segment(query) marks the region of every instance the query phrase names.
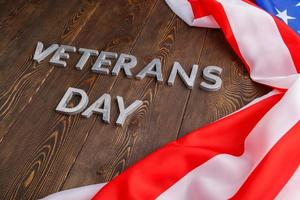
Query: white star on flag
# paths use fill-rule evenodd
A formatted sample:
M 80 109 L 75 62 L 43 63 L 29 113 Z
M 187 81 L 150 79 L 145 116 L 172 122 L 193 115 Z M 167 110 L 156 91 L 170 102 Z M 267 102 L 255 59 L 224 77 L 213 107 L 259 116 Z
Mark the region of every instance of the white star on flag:
M 287 11 L 287 9 L 283 11 L 279 11 L 276 7 L 276 10 L 278 14 L 276 16 L 283 20 L 286 24 L 288 24 L 288 20 L 291 19 L 297 19 L 291 16 L 288 16 Z

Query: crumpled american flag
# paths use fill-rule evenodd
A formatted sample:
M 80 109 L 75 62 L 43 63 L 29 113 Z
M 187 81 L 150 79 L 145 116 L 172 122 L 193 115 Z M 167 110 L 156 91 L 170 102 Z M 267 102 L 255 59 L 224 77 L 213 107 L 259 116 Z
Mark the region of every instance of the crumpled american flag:
M 94 185 L 70 190 L 54 194 L 44 199 L 64 199 L 81 200 L 90 199 L 99 200 L 130 199 L 192 200 L 197 199 L 212 200 L 235 199 L 280 199 L 285 200 L 300 199 L 300 121 L 300 80 L 299 76 L 300 66 L 300 38 L 297 33 L 300 29 L 300 0 L 257 0 L 257 2 L 245 0 L 166 0 L 166 2 L 175 13 L 190 26 L 216 28 L 220 28 L 233 49 L 243 62 L 253 81 L 269 86 L 274 89 L 270 93 L 253 101 L 248 105 L 236 112 L 204 127 L 198 129 L 175 141 L 164 146 L 131 167 L 107 184 Z

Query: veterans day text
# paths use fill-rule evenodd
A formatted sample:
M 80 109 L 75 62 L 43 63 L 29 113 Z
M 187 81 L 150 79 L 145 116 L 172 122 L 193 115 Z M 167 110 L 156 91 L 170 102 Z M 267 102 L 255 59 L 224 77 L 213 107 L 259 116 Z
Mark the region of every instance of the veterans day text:
M 161 59 L 155 58 L 150 62 L 139 72 L 135 76 L 131 71 L 137 64 L 137 59 L 135 56 L 123 53 L 119 54 L 114 52 L 100 51 L 93 49 L 79 48 L 78 52 L 81 56 L 75 67 L 78 70 L 82 70 L 91 56 L 97 57 L 91 68 L 92 71 L 99 74 L 117 76 L 122 71 L 124 72 L 127 78 L 134 78 L 141 80 L 148 76 L 154 78 L 159 82 L 163 82 L 164 78 L 162 72 L 162 68 Z M 105 93 L 87 108 L 89 98 L 83 89 L 69 87 L 56 108 L 56 111 L 62 113 L 70 115 L 81 113 L 82 116 L 88 118 L 94 114 L 101 114 L 103 122 L 110 123 L 110 116 L 111 98 L 110 94 Z M 39 63 L 52 54 L 53 54 L 49 62 L 53 65 L 60 67 L 66 67 L 67 65 L 66 60 L 70 58 L 70 53 L 74 53 L 78 50 L 75 46 L 53 44 L 44 50 L 43 42 L 38 42 L 32 59 Z M 171 86 L 174 85 L 177 74 L 188 89 L 192 89 L 194 86 L 195 79 L 198 72 L 198 65 L 194 64 L 189 75 L 183 68 L 179 62 L 175 61 L 166 83 Z M 209 91 L 218 91 L 222 85 L 222 81 L 219 76 L 222 72 L 222 68 L 215 66 L 208 66 L 203 69 L 202 74 L 204 81 L 201 82 L 199 87 L 204 90 Z M 119 111 L 119 115 L 116 121 L 116 125 L 123 125 L 127 117 L 140 107 L 144 103 L 140 100 L 137 100 L 125 107 L 123 99 L 120 95 L 116 97 Z M 72 107 L 69 104 L 74 96 L 79 96 L 80 100 L 76 105 Z M 112 60 L 116 61 L 113 67 L 112 65 Z M 111 72 L 109 67 L 112 67 Z

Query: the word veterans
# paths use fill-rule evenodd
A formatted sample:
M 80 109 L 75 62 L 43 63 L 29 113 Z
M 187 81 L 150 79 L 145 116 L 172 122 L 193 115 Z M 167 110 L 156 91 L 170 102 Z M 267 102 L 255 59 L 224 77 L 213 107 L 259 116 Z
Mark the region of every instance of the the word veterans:
M 91 56 L 96 56 L 97 58 L 91 69 L 94 73 L 117 76 L 121 70 L 124 72 L 127 78 L 133 78 L 132 70 L 137 64 L 137 59 L 135 56 L 122 53 L 119 55 L 114 52 L 100 51 L 92 49 L 81 48 L 77 49 L 81 56 L 75 67 L 78 70 L 82 70 Z M 38 42 L 36 48 L 33 59 L 39 63 L 53 53 L 54 53 L 49 62 L 53 65 L 61 67 L 67 67 L 66 59 L 70 58 L 69 53 L 73 53 L 77 51 L 76 47 L 67 45 L 51 44 L 48 48 L 44 49 L 42 42 Z M 177 74 L 188 89 L 192 89 L 193 88 L 198 70 L 198 65 L 194 64 L 189 75 L 188 75 L 179 62 L 175 61 L 173 65 L 167 81 L 167 85 L 174 85 Z M 222 72 L 222 68 L 215 66 L 208 66 L 203 69 L 202 75 L 204 80 L 200 84 L 200 88 L 207 91 L 218 91 L 222 85 L 222 80 L 219 76 Z M 155 58 L 145 66 L 140 72 L 135 75 L 135 78 L 140 80 L 145 78 L 146 76 L 155 78 L 159 82 L 163 82 L 164 80 L 162 73 L 162 68 L 161 59 Z M 114 58 L 116 62 L 111 71 L 107 68 L 111 66 Z

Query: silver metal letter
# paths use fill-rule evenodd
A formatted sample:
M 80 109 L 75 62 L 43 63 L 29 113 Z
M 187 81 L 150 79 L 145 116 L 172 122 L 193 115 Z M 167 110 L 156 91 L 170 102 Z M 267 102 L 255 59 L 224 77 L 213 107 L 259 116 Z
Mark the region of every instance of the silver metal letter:
M 207 81 L 211 82 L 212 84 L 207 83 L 205 82 L 201 82 L 200 87 L 205 90 L 208 91 L 217 91 L 221 88 L 222 84 L 222 79 L 218 76 L 216 75 L 220 75 L 222 72 L 222 68 L 221 68 L 217 66 L 208 66 L 204 68 L 203 73 L 203 78 Z
M 83 48 L 79 48 L 78 52 L 82 54 L 81 58 L 80 59 L 76 65 L 76 69 L 81 70 L 82 70 L 88 60 L 90 56 L 98 56 L 99 52 L 96 50 Z
M 109 123 L 110 123 L 110 117 L 111 101 L 111 97 L 109 94 L 105 93 L 81 114 L 83 116 L 87 118 L 89 118 L 92 114 L 96 113 L 97 114 L 102 114 L 102 118 L 104 122 Z M 99 108 L 102 107 L 104 108 Z
M 103 65 L 108 66 L 112 65 L 111 64 L 111 60 L 105 59 L 107 58 L 116 59 L 118 55 L 116 54 L 118 53 L 110 52 L 101 51 L 100 54 L 91 69 L 93 72 L 103 74 L 109 74 L 109 69 L 102 67 Z
M 61 58 L 64 59 L 69 59 L 69 57 L 70 57 L 68 53 L 65 52 L 76 52 L 76 48 L 72 46 L 66 45 L 61 45 L 57 50 L 53 56 L 50 60 L 50 63 L 56 66 L 62 67 L 66 67 L 67 63 L 64 61 L 60 60 Z
M 146 77 L 144 76 L 156 77 L 157 81 L 159 82 L 163 82 L 163 78 L 161 68 L 161 61 L 159 59 L 155 58 L 141 71 L 136 75 L 136 78 L 141 80 L 142 79 Z
M 117 96 L 117 100 L 120 113 L 117 119 L 116 124 L 122 126 L 123 126 L 124 123 L 127 117 L 140 107 L 143 103 L 142 101 L 138 100 L 135 101 L 129 106 L 125 109 L 123 98 L 119 96 Z
M 174 85 L 175 80 L 177 73 L 178 73 L 181 79 L 189 89 L 192 89 L 194 85 L 194 84 L 198 69 L 198 65 L 193 65 L 191 73 L 189 77 L 188 77 L 186 73 L 182 67 L 179 62 L 174 62 L 174 64 L 168 80 L 168 85 Z
M 130 69 L 136 66 L 137 62 L 137 61 L 136 57 L 132 55 L 124 54 L 122 53 L 118 59 L 112 71 L 112 75 L 118 75 L 121 69 L 122 68 L 123 68 L 125 73 L 128 79 L 133 77 L 132 73 Z
M 79 113 L 85 109 L 88 103 L 88 97 L 85 91 L 80 89 L 69 87 L 65 94 L 61 100 L 56 108 L 56 111 L 62 113 L 72 115 Z M 67 106 L 70 101 L 73 97 L 74 95 L 78 95 L 81 96 L 81 100 L 80 101 L 75 107 L 69 108 Z
M 43 51 L 43 43 L 39 41 L 38 41 L 35 52 L 33 58 L 33 60 L 37 61 L 39 63 L 52 53 L 59 48 L 59 45 L 57 44 L 53 44 L 49 47 Z

